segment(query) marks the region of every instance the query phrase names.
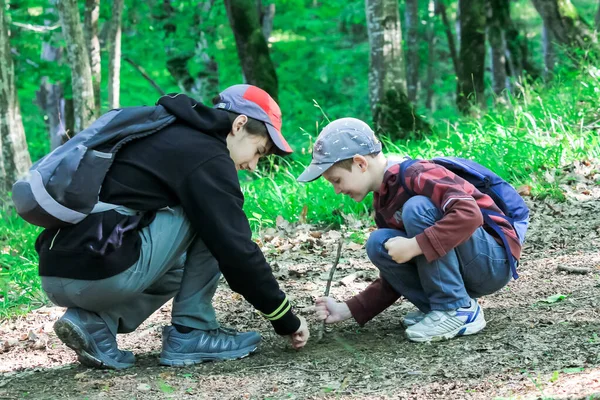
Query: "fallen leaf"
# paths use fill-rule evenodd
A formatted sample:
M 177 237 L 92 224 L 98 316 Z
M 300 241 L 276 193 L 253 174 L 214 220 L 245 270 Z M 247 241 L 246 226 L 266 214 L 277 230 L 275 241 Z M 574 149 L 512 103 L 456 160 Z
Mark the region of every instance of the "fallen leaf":
M 518 194 L 522 196 L 530 196 L 531 194 L 531 186 L 527 185 L 521 185 L 517 190 Z
M 568 295 L 556 294 L 551 296 L 541 301 L 547 303 L 549 303 L 550 304 L 559 302 L 565 299 Z
M 46 344 L 44 340 L 38 339 L 37 342 L 36 340 L 32 346 L 33 349 L 37 350 L 41 350 L 46 348 Z
M 137 386 L 137 390 L 142 391 L 149 391 L 151 388 L 152 387 L 148 384 L 142 383 Z
M 33 330 L 30 330 L 27 336 L 27 340 L 32 341 L 34 342 L 38 340 L 39 338 L 34 332 Z

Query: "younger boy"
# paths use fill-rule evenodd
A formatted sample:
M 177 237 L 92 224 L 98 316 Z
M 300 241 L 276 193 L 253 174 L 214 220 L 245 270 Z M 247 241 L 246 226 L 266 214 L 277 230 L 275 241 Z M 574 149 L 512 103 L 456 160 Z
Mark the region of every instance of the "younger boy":
M 408 339 L 417 342 L 448 339 L 458 336 L 479 333 L 486 325 L 482 310 L 476 298 L 496 292 L 506 285 L 512 276 L 507 253 L 500 238 L 483 221 L 481 208 L 503 214 L 490 197 L 476 189 L 473 185 L 447 169 L 430 161 L 419 161 L 407 168 L 404 174 L 405 184 L 411 194 L 407 193 L 400 181 L 400 164 L 403 160 L 387 158 L 381 153 L 381 145 L 368 125 L 354 118 L 343 118 L 332 122 L 323 129 L 315 143 L 312 162 L 299 178 L 299 182 L 309 182 L 322 176 L 333 185 L 337 194 L 346 194 L 359 203 L 370 192 L 374 192 L 375 219 L 378 229 L 371 234 L 366 245 L 368 257 L 380 271 L 380 277 L 362 292 L 341 304 L 326 296 L 317 300 L 316 309 L 318 317 L 328 323 L 338 322 L 353 317 L 361 326 L 367 322 L 403 296 L 417 307 L 418 311 L 407 314 L 403 319 Z M 497 218 L 497 222 L 508 240 L 512 255 L 518 261 L 521 251 L 520 242 L 512 226 L 502 218 Z

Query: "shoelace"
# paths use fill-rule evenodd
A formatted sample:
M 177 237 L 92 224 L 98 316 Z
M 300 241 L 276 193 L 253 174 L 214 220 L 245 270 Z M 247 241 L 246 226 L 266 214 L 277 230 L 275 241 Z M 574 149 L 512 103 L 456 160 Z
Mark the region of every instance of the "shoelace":
M 219 327 L 219 328 L 209 331 L 212 334 L 216 336 L 217 335 L 219 335 L 219 333 L 222 333 L 226 335 L 233 336 L 237 336 L 239 332 L 232 328 L 223 327 Z

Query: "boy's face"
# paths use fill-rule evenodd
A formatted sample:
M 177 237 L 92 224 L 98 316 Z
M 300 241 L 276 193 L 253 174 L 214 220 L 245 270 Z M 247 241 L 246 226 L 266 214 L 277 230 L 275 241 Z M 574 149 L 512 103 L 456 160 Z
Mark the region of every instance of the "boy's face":
M 232 127 L 232 131 L 227 138 L 227 146 L 231 157 L 235 164 L 237 170 L 245 170 L 254 171 L 258 163 L 259 159 L 269 153 L 273 144 L 271 140 L 265 136 L 255 135 L 250 134 L 244 127 L 247 120 L 247 116 L 241 115 L 235 119 Z
M 361 202 L 372 189 L 372 180 L 368 168 L 368 162 L 363 156 L 355 156 L 351 171 L 334 165 L 321 175 L 334 186 L 336 194 L 343 194 L 347 195 L 357 202 Z

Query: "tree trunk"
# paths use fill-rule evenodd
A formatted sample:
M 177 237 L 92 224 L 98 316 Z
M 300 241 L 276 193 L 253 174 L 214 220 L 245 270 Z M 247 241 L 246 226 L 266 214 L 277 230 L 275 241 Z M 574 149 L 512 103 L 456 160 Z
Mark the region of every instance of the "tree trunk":
M 14 65 L 11 55 L 9 24 L 7 13 L 7 5 L 5 0 L 0 0 L 0 193 L 3 194 L 10 190 L 14 181 L 24 174 L 31 165 L 31 161 L 27 146 L 16 89 Z
M 526 35 L 521 35 L 513 22 L 509 14 L 508 14 L 505 26 L 505 36 L 507 48 L 509 72 L 516 86 L 522 82 L 525 73 L 531 80 L 535 80 L 540 77 L 541 73 L 539 69 L 529 58 L 529 48 Z
M 100 94 L 101 82 L 101 63 L 100 44 L 98 34 L 98 22 L 100 11 L 100 0 L 86 0 L 85 5 L 85 14 L 84 18 L 85 36 L 90 57 L 90 63 L 93 82 L 95 105 L 95 114 L 100 116 L 101 100 Z
M 598 3 L 598 9 L 595 18 L 595 25 L 596 31 L 600 32 L 600 0 Z
M 566 45 L 567 49 L 573 56 L 577 56 L 577 49 L 591 50 L 595 54 L 600 54 L 597 38 L 591 27 L 581 18 L 576 9 L 570 0 L 533 0 L 533 4 L 539 13 L 548 29 L 552 34 L 552 38 L 557 42 Z
M 427 93 L 425 105 L 428 110 L 433 111 L 434 82 L 435 80 L 434 64 L 435 58 L 435 50 L 437 42 L 437 37 L 435 33 L 435 28 L 436 0 L 429 0 L 428 5 L 428 21 L 426 38 L 428 45 L 427 77 L 427 84 L 426 82 Z
M 488 0 L 488 5 L 487 32 L 490 45 L 490 51 L 492 72 L 493 90 L 500 100 L 504 89 L 511 89 L 507 83 L 507 62 L 506 58 L 507 50 L 504 27 L 506 22 L 505 10 L 509 5 L 508 0 Z
M 270 38 L 273 27 L 273 21 L 275 16 L 276 8 L 275 2 L 265 6 L 262 5 L 262 0 L 258 0 L 257 3 L 260 21 L 262 29 L 263 35 L 268 44 Z
M 85 44 L 84 36 L 82 26 L 80 19 L 76 0 L 57 0 L 56 2 L 60 17 L 64 35 L 67 45 L 67 52 L 71 70 L 74 113 L 74 134 L 84 129 L 93 121 L 94 117 L 95 104 L 89 53 Z
M 459 70 L 459 63 L 455 41 L 449 21 L 447 15 L 446 7 L 443 0 L 436 0 L 436 11 L 440 16 L 442 20 L 444 26 L 444 30 L 446 35 L 449 50 L 456 76 L 458 76 Z M 457 25 L 457 36 L 459 35 L 460 31 L 458 22 Z
M 196 41 L 194 51 L 187 51 L 176 43 L 170 44 L 166 47 L 167 57 L 167 68 L 179 86 L 180 90 L 208 104 L 212 98 L 219 93 L 218 65 L 212 53 L 214 44 L 217 40 L 216 27 L 206 22 L 210 19 L 210 13 L 214 11 L 214 0 L 208 0 L 197 5 L 194 9 L 194 22 L 191 28 L 190 34 Z M 180 17 L 172 7 L 165 7 L 168 19 L 165 25 L 166 37 L 170 37 L 170 27 L 171 21 Z M 200 70 L 193 76 L 188 67 L 191 60 L 196 67 Z
M 120 107 L 120 80 L 121 58 L 121 38 L 122 16 L 124 0 L 113 0 L 113 7 L 109 31 L 107 35 L 107 42 L 109 51 L 108 92 L 108 101 L 110 109 L 115 109 Z
M 542 30 L 542 38 L 544 58 L 544 65 L 543 76 L 545 81 L 548 82 L 552 79 L 553 74 L 555 65 L 555 47 L 553 41 L 552 32 L 544 22 Z
M 52 83 L 48 76 L 44 76 L 41 80 L 40 88 L 36 95 L 37 103 L 47 117 L 46 121 L 49 133 L 50 149 L 53 150 L 62 144 L 66 141 L 65 110 L 65 102 L 62 87 L 60 83 Z M 47 42 L 42 43 L 42 50 L 41 59 L 47 62 L 58 62 L 62 56 L 62 52 L 60 48 L 56 48 Z
M 275 68 L 269 54 L 269 50 L 261 28 L 255 0 L 225 0 L 228 17 L 235 37 L 237 49 L 240 61 L 245 78 L 248 83 L 259 87 L 266 91 L 276 100 L 278 99 L 278 82 Z
M 367 24 L 370 46 L 370 57 L 369 86 L 371 110 L 376 127 L 394 138 L 403 138 L 410 131 L 421 131 L 430 132 L 430 127 L 415 112 L 406 95 L 406 82 L 401 42 L 401 29 L 397 0 L 366 0 L 366 8 Z
M 419 57 L 420 53 L 419 48 L 419 35 L 418 31 L 419 25 L 418 4 L 418 0 L 406 0 L 405 17 L 407 40 L 406 39 L 407 47 L 407 93 L 409 101 L 414 103 L 417 98 L 419 83 Z
M 477 0 L 459 0 L 460 24 L 460 67 L 458 76 L 457 93 L 457 105 L 459 110 L 463 113 L 467 113 L 473 104 L 483 109 L 485 105 L 484 91 L 485 50 L 485 29 L 486 23 L 485 2 Z

